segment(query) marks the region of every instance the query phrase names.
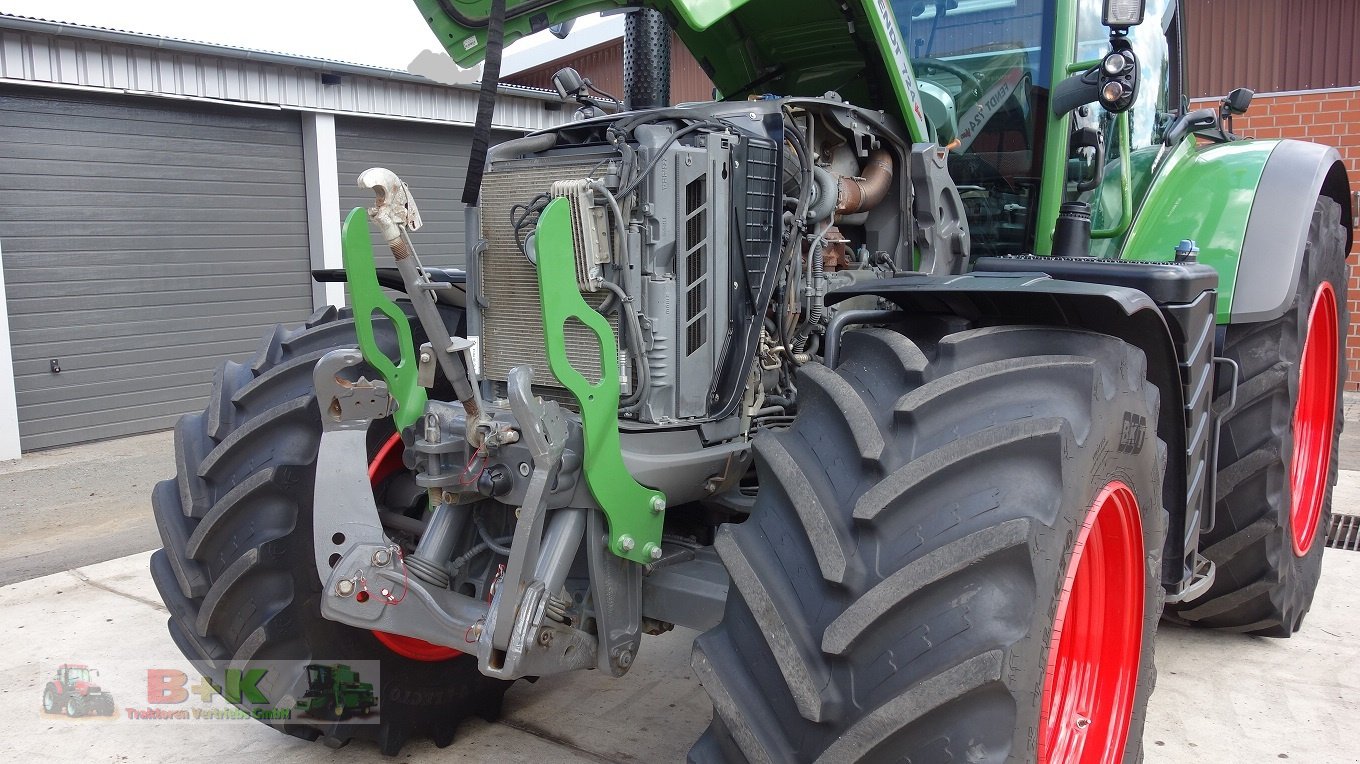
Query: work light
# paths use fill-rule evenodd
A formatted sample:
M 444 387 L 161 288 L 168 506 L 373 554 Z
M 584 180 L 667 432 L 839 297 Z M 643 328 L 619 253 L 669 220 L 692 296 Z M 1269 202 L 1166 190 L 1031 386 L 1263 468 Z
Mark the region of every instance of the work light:
M 1144 0 L 1105 0 L 1103 18 L 1104 24 L 1112 29 L 1124 29 L 1142 23 L 1144 15 Z

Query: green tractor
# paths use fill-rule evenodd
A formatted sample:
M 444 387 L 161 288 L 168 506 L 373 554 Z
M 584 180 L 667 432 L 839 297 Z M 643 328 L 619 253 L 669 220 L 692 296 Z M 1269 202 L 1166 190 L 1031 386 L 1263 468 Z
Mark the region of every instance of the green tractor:
M 175 431 L 179 476 L 156 487 L 153 508 L 165 546 L 150 561 L 176 643 L 209 677 L 245 660 L 293 661 L 296 672 L 270 671 L 281 696 L 318 656 L 381 662 L 382 722 L 370 725 L 301 719 L 269 722 L 303 739 L 370 740 L 391 755 L 413 734 L 446 746 L 465 717 L 495 718 L 513 680 L 591 669 L 621 677 L 639 662 L 643 634 L 695 629 L 692 668 L 714 704 L 712 723 L 690 752 L 694 761 L 1139 761 L 1159 619 L 1284 638 L 1300 628 L 1318 580 L 1336 467 L 1351 221 L 1348 178 L 1336 150 L 1304 142 L 1247 140 L 1231 130 L 1252 94 L 1239 89 L 1215 109 L 1190 110 L 1184 92 L 1183 12 L 1175 0 L 651 0 L 628 14 L 626 105 L 616 111 L 571 69 L 555 81 L 581 107 L 570 123 L 485 148 L 501 45 L 582 14 L 626 6 L 619 0 L 416 0 L 459 64 L 488 60 L 468 183 L 467 270 L 422 268 L 414 191 L 381 167 L 359 177 L 376 202 L 344 223 L 345 273 L 353 304 L 270 333 L 254 361 L 222 365 L 205 411 L 183 417 Z M 670 29 L 694 53 L 722 96 L 713 102 L 668 106 L 664 73 Z M 391 247 L 396 268 L 375 267 L 368 222 Z
M 308 687 L 302 699 L 298 701 L 296 708 L 312 718 L 325 720 L 344 720 L 356 715 L 367 716 L 377 704 L 373 684 L 360 681 L 360 674 L 347 665 L 341 664 L 332 665 L 310 664 L 305 667 Z

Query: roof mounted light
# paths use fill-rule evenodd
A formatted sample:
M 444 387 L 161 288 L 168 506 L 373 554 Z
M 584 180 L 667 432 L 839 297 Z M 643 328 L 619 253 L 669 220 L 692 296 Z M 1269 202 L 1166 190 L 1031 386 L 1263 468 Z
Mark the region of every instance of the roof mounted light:
M 1145 0 L 1104 0 L 1103 23 L 1112 30 L 1123 31 L 1130 27 L 1141 24 L 1144 18 L 1145 8 Z

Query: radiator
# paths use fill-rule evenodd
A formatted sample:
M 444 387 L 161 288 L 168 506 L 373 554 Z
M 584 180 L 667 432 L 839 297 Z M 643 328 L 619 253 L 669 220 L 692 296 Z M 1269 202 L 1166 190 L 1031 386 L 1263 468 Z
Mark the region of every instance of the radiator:
M 550 372 L 546 354 L 536 267 L 520 252 L 511 223 L 511 208 L 517 204 L 528 204 L 536 194 L 549 192 L 553 181 L 585 178 L 600 164 L 598 155 L 587 162 L 547 163 L 540 160 L 507 161 L 491 167 L 484 177 L 481 196 L 481 235 L 488 243 L 479 262 L 480 289 L 486 303 L 482 310 L 481 358 L 483 378 L 503 382 L 514 365 L 531 365 L 535 386 L 561 388 L 561 384 Z M 593 382 L 601 377 L 599 344 L 593 332 L 574 320 L 565 327 L 567 357 L 575 368 Z M 586 302 L 597 306 L 609 292 L 585 293 Z M 618 338 L 617 314 L 609 318 L 616 343 Z

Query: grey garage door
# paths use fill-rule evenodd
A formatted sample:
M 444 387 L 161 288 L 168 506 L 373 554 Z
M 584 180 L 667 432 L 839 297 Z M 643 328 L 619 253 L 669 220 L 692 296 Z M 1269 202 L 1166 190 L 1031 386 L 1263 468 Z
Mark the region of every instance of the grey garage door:
M 358 188 L 356 182 L 360 173 L 371 167 L 385 167 L 397 173 L 411 188 L 425 224 L 412 238 L 422 264 L 433 267 L 464 267 L 464 215 L 461 197 L 471 144 L 472 128 L 457 126 L 443 126 L 375 119 L 341 118 L 336 123 L 337 158 L 342 219 L 352 208 L 372 206 L 372 192 Z M 375 248 L 379 267 L 393 265 L 385 246 L 375 237 Z M 517 136 L 513 133 L 497 132 L 492 135 L 492 144 Z
M 302 321 L 312 312 L 300 122 L 296 114 L 176 104 L 151 99 L 89 97 L 76 94 L 50 98 L 10 90 L 0 92 L 0 251 L 8 296 L 22 447 L 29 450 L 170 427 L 179 414 L 202 407 L 219 358 L 248 358 L 272 323 Z

